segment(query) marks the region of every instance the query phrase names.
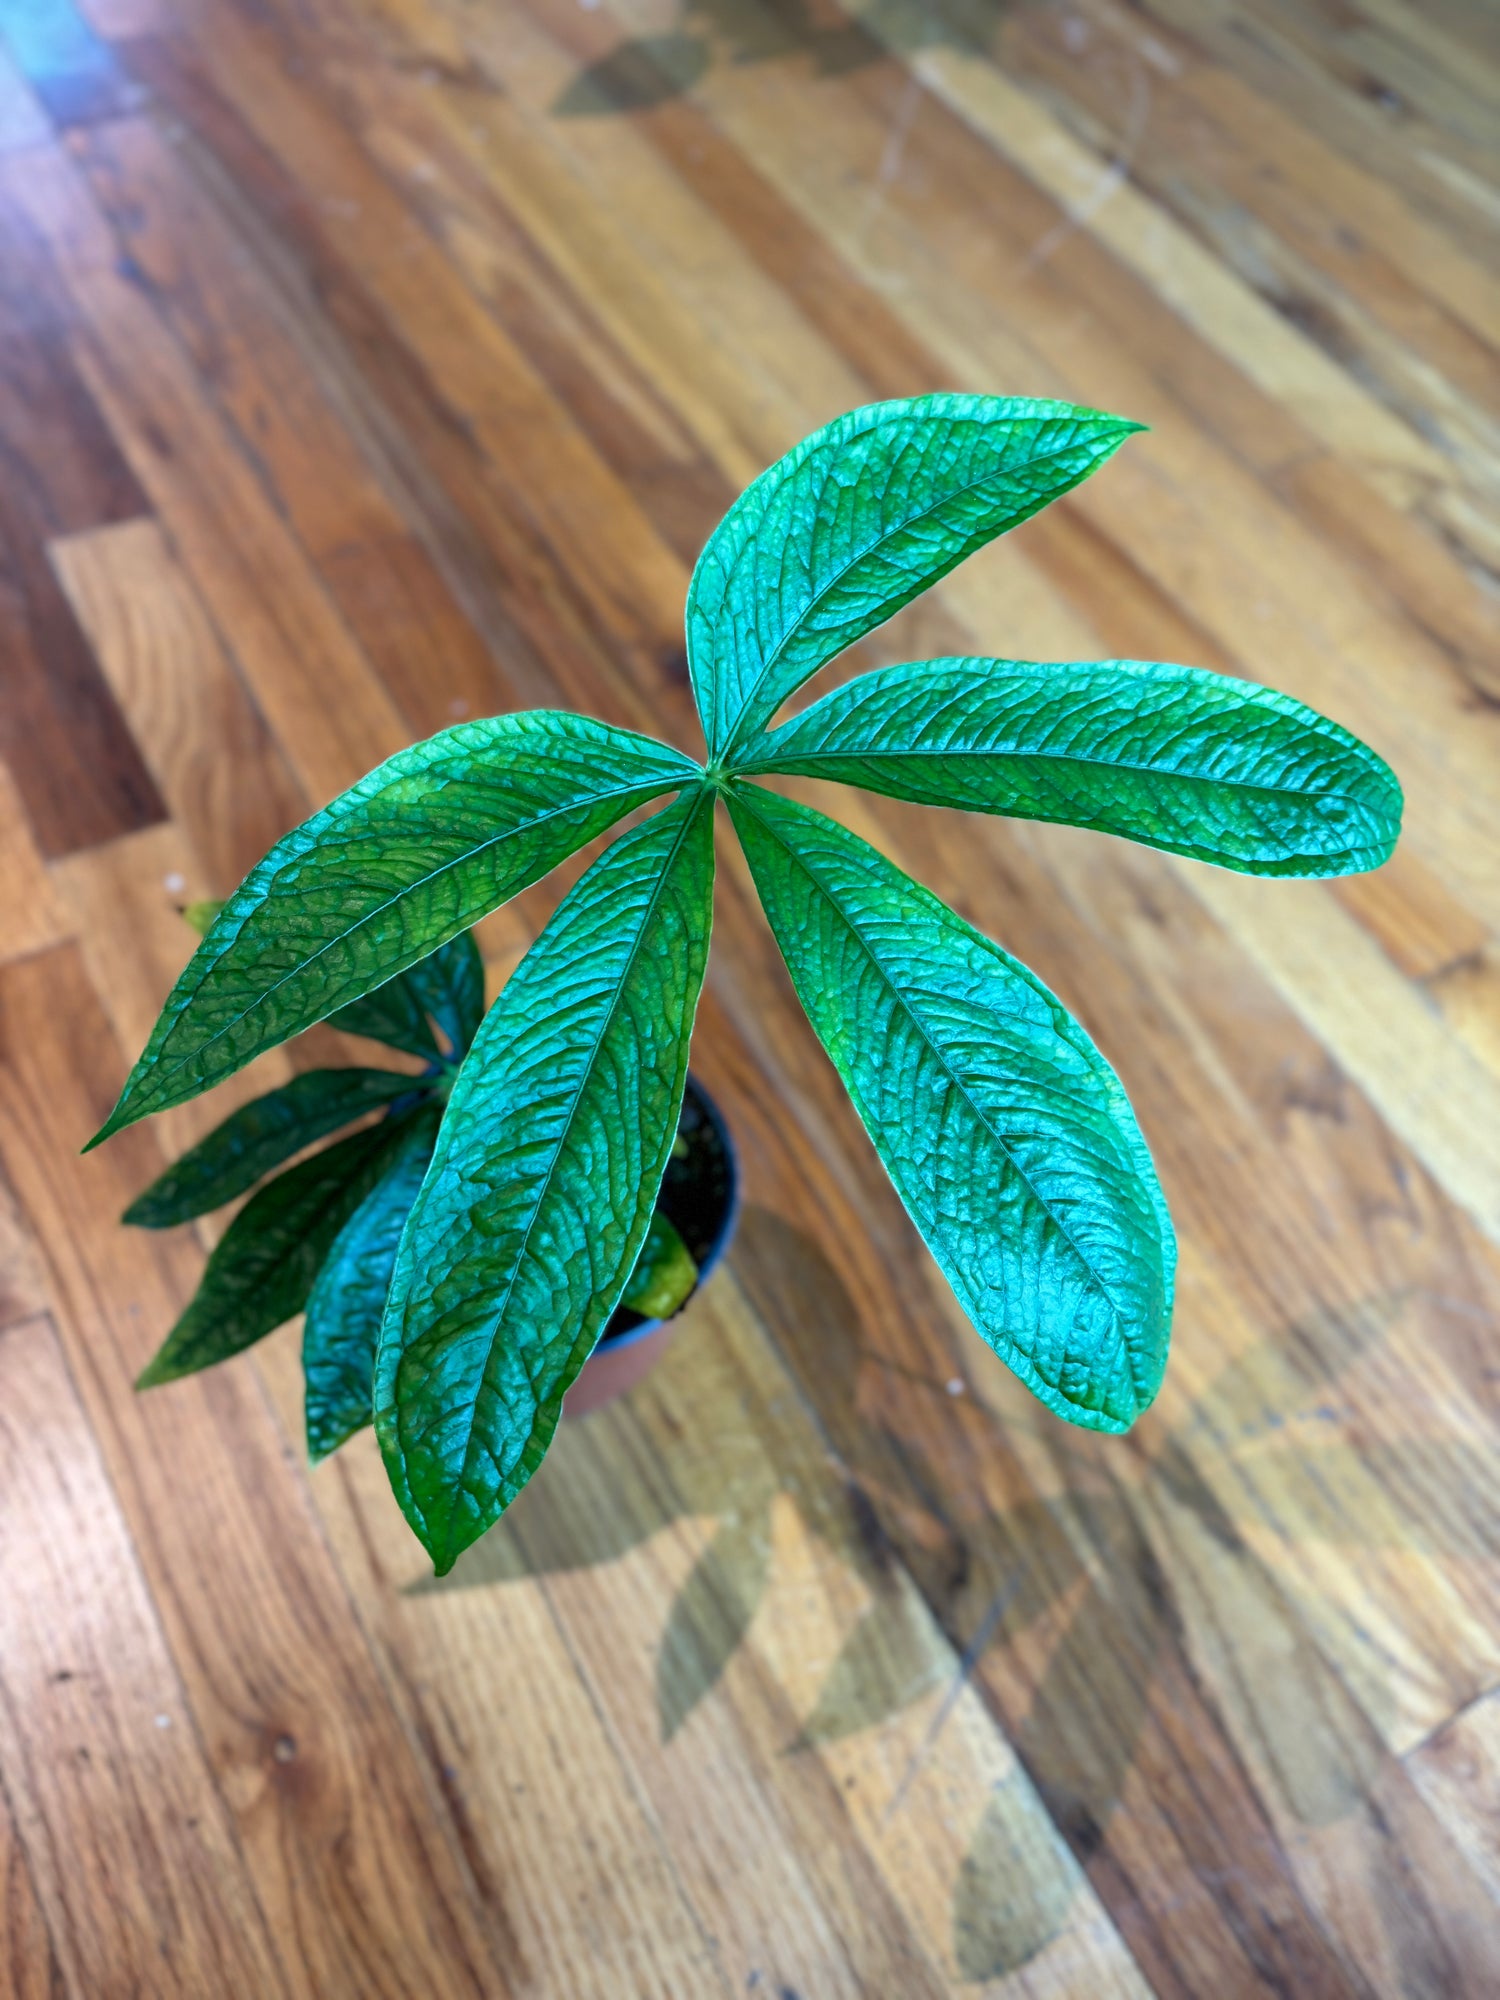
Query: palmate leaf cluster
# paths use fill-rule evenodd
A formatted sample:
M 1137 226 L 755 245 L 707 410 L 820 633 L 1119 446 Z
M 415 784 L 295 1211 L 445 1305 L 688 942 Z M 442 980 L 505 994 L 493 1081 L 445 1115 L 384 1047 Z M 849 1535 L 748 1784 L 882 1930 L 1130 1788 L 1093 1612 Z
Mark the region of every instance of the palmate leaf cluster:
M 724 802 L 800 998 L 908 1210 L 979 1334 L 1053 1412 L 1077 1425 L 1120 1432 L 1152 1401 L 1165 1368 L 1176 1256 L 1171 1220 L 1123 1087 L 1077 1021 L 1034 975 L 851 831 L 763 782 L 779 774 L 819 777 L 933 805 L 1077 824 L 1248 873 L 1310 877 L 1379 866 L 1399 833 L 1401 791 L 1387 765 L 1345 730 L 1280 693 L 1221 675 L 1155 662 L 1042 663 L 965 656 L 895 666 L 855 678 L 777 727 L 776 714 L 811 675 L 982 546 L 1079 484 L 1139 426 L 1064 403 L 940 394 L 853 411 L 806 440 L 742 494 L 706 545 L 688 591 L 686 640 L 708 761 L 582 716 L 536 711 L 465 723 L 397 755 L 276 845 L 213 919 L 100 1136 L 205 1090 L 274 1044 L 327 1017 L 415 1049 L 436 1022 L 449 1048 L 441 1083 L 407 1096 L 357 1070 L 304 1092 L 369 1092 L 384 1114 L 260 1190 L 230 1232 L 264 1207 L 274 1249 L 254 1305 L 210 1325 L 191 1308 L 145 1379 L 165 1379 L 246 1344 L 307 1301 L 310 1326 L 335 1330 L 309 1363 L 309 1396 L 336 1413 L 369 1409 L 399 1502 L 442 1572 L 520 1492 L 548 1449 L 566 1393 L 637 1270 L 680 1110 L 711 925 L 715 804 Z M 574 885 L 483 1019 L 467 927 L 627 815 L 635 818 Z M 280 1141 L 259 1125 L 244 1140 L 244 1180 Z

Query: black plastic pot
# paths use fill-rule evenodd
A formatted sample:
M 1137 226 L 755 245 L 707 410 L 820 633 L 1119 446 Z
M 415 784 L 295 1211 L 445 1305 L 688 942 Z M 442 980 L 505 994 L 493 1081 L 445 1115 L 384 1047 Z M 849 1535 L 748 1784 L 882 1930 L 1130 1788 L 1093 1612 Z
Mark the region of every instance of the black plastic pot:
M 726 1252 L 739 1218 L 740 1182 L 737 1154 L 720 1112 L 700 1083 L 690 1075 L 686 1086 L 678 1134 L 686 1143 L 686 1156 L 669 1160 L 657 1203 L 676 1228 L 699 1268 L 698 1284 L 691 1297 L 696 1297 Z M 669 1320 L 647 1319 L 623 1306 L 616 1310 L 599 1342 L 565 1398 L 564 1415 L 583 1416 L 629 1390 L 651 1370 L 673 1335 L 678 1315 Z

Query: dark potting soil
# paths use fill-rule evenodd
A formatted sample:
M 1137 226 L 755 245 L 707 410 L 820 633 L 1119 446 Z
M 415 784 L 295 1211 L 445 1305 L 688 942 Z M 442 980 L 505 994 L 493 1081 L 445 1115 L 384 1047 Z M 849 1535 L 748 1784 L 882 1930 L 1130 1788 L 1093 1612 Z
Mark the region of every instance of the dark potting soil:
M 728 1214 L 732 1195 L 732 1166 L 715 1118 L 690 1076 L 686 1088 L 677 1132 L 686 1150 L 675 1149 L 665 1172 L 657 1203 L 679 1233 L 695 1261 L 701 1266 L 717 1243 Z M 643 1316 L 622 1305 L 613 1313 L 601 1340 L 616 1338 L 645 1323 Z

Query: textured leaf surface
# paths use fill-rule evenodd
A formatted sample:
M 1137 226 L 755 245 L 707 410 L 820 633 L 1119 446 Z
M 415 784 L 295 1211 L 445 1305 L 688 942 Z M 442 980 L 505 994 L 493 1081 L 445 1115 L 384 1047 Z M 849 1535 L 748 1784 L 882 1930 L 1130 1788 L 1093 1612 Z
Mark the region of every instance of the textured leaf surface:
M 1135 661 L 1047 664 L 952 657 L 860 676 L 765 738 L 745 767 L 832 779 L 922 803 L 1078 824 L 1238 870 L 1272 875 L 1328 876 L 1377 867 L 1391 854 L 1400 828 L 1402 792 L 1388 765 L 1346 730 L 1285 695 L 1241 680 L 1180 666 Z
M 472 934 L 466 931 L 397 977 L 331 1015 L 331 1025 L 349 1033 L 366 1036 L 432 1061 L 460 1058 L 470 1045 L 484 1011 L 484 967 Z M 434 1021 L 442 1041 L 433 1034 Z
M 239 1212 L 211 1256 L 195 1296 L 137 1383 L 143 1389 L 198 1371 L 238 1353 L 303 1310 L 320 1267 L 343 1226 L 366 1195 L 401 1125 L 399 1119 L 357 1132 L 292 1167 L 260 1190 Z
M 176 985 L 100 1139 L 144 1115 L 191 1098 L 270 1047 L 392 978 L 543 874 L 636 805 L 692 780 L 698 767 L 665 745 L 578 716 L 538 710 L 465 723 L 396 755 L 276 845 L 226 903 Z
M 310 1071 L 236 1111 L 148 1187 L 122 1216 L 125 1223 L 140 1227 L 166 1228 L 205 1214 L 243 1193 L 296 1152 L 412 1091 L 413 1078 L 393 1071 L 349 1068 Z
M 718 758 L 764 726 L 788 695 L 820 667 L 978 549 L 1078 483 L 1140 426 L 1122 419 L 1056 402 L 942 394 L 868 406 L 845 415 L 805 440 L 752 484 L 728 511 L 702 553 L 689 588 L 686 621 L 691 676 L 710 752 Z
M 640 1251 L 678 1124 L 691 1028 L 707 954 L 712 894 L 712 800 L 697 792 L 623 835 L 586 873 L 557 910 L 491 1009 L 453 1088 L 431 1167 L 403 1238 L 376 1361 L 376 1428 L 397 1496 L 440 1573 L 498 1516 L 539 1465 L 558 1420 L 562 1399 L 616 1305 Z
M 1119 1082 L 1080 1026 L 1036 977 L 849 831 L 808 808 L 751 786 L 731 794 L 732 811 L 760 894 L 802 1000 L 912 1217 L 980 1334 L 1047 1406 L 1073 1423 L 1108 1431 L 1125 1429 L 1157 1393 L 1166 1358 L 1176 1246 L 1150 1158 Z
M 309 1456 L 315 1463 L 372 1420 L 372 1382 L 377 1341 L 403 1229 L 431 1157 L 442 1111 L 435 1103 L 415 1110 L 383 1164 L 381 1177 L 343 1227 L 318 1274 L 307 1305 L 302 1351 L 305 1386 L 305 1425 Z
M 698 1266 L 671 1220 L 659 1209 L 654 1212 L 634 1269 L 622 1294 L 622 1303 L 646 1318 L 666 1319 L 680 1310 L 698 1283 Z

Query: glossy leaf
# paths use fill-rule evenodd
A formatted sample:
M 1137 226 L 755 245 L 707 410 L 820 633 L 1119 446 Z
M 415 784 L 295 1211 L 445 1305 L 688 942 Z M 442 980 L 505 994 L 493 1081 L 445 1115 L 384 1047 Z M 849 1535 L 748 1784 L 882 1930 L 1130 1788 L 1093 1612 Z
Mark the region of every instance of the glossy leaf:
M 372 1382 L 377 1341 L 403 1229 L 431 1157 L 441 1117 L 441 1107 L 433 1103 L 414 1111 L 384 1162 L 380 1179 L 345 1223 L 320 1270 L 307 1305 L 302 1348 L 305 1389 L 305 1426 L 309 1456 L 316 1464 L 372 1419 Z
M 698 1266 L 670 1219 L 658 1208 L 653 1214 L 635 1266 L 622 1295 L 621 1303 L 648 1319 L 666 1319 L 680 1311 L 698 1283 Z
M 332 1014 L 330 1024 L 343 1031 L 372 1038 L 432 1061 L 459 1060 L 471 1043 L 484 1011 L 484 966 L 471 932 L 466 931 L 389 982 Z M 434 1021 L 442 1038 L 441 1044 L 432 1030 Z
M 1171 1227 L 1146 1147 L 1119 1082 L 1078 1023 L 1031 973 L 853 834 L 820 814 L 753 786 L 730 793 L 734 821 L 797 990 L 909 1212 L 982 1337 L 1050 1409 L 1077 1425 L 1123 1431 L 1154 1397 L 1165 1365 L 1175 1253 Z
M 764 739 L 744 768 L 828 778 L 916 802 L 1087 826 L 1225 867 L 1267 875 L 1330 876 L 1377 867 L 1390 855 L 1399 832 L 1402 792 L 1387 764 L 1349 732 L 1287 696 L 1241 680 L 1180 666 L 1132 661 L 1053 665 L 975 658 L 952 658 L 894 667 L 861 677 L 836 690 Z
M 375 1423 L 396 1495 L 441 1573 L 508 1505 L 539 1465 L 558 1421 L 563 1396 L 603 1330 L 639 1255 L 678 1124 L 690 1034 L 708 948 L 712 883 L 712 794 L 698 791 L 617 839 L 567 896 L 491 1009 L 453 1088 L 433 1161 L 402 1241 L 376 1361 Z
M 143 1116 L 194 1096 L 281 1040 L 319 1021 L 431 953 L 635 806 L 692 780 L 698 767 L 668 747 L 579 716 L 537 710 L 462 724 L 393 757 L 276 845 L 225 905 L 174 988 L 110 1119 L 92 1143 Z
M 241 1108 L 171 1166 L 126 1210 L 122 1220 L 134 1226 L 165 1229 L 209 1212 L 248 1190 L 293 1154 L 413 1090 L 414 1078 L 389 1070 L 350 1068 L 309 1071 Z
M 689 588 L 686 617 L 690 671 L 710 754 L 730 758 L 811 674 L 978 549 L 1079 483 L 1140 426 L 1115 417 L 1057 402 L 941 394 L 859 408 L 810 436 L 754 482 L 731 507 L 701 554 Z
M 257 1192 L 236 1216 L 211 1256 L 196 1294 L 137 1383 L 143 1389 L 178 1379 L 237 1354 L 304 1309 L 320 1267 L 342 1228 L 368 1192 L 402 1123 L 398 1120 L 361 1130 L 290 1168 Z

